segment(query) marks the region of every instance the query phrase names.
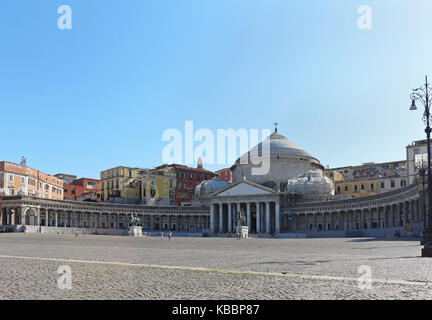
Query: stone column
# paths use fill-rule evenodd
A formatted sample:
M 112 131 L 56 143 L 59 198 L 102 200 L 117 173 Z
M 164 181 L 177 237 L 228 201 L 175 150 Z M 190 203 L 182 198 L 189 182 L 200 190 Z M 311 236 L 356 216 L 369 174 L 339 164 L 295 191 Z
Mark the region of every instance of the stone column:
M 210 227 L 211 233 L 215 233 L 215 219 L 214 204 L 211 203 L 210 206 Z
M 325 217 L 326 213 L 324 210 L 323 215 L 323 222 L 322 220 L 323 226 L 323 231 L 327 231 L 327 226 L 326 219 Z
M 247 225 L 250 233 L 252 231 L 251 228 L 252 230 L 252 226 L 251 211 L 251 203 L 249 202 L 247 202 Z
M 224 232 L 223 217 L 223 204 L 221 203 L 217 204 L 219 205 L 219 233 L 223 233 Z
M 39 227 L 41 224 L 41 210 L 42 209 L 38 208 L 36 210 L 37 217 L 36 215 L 36 225 Z
M 338 226 L 339 228 L 337 229 L 342 230 L 343 230 L 342 223 L 342 212 L 340 211 L 336 212 L 338 213 Z
M 270 203 L 268 202 L 266 202 L 266 233 L 270 233 L 271 232 L 270 219 Z
M 261 225 L 260 221 L 261 223 L 260 210 L 260 203 L 258 202 L 256 202 L 256 231 L 257 233 L 261 233 Z
M 280 233 L 280 206 L 279 202 L 276 202 L 275 205 L 275 233 Z
M 48 227 L 49 225 L 49 210 L 47 209 L 45 209 L 45 227 Z
M 54 211 L 54 226 L 57 227 L 58 227 L 58 211 Z
M 230 203 L 226 204 L 228 205 L 228 232 L 232 232 L 233 230 L 232 225 L 233 227 L 232 220 L 232 204 Z
M 237 222 L 236 218 L 239 213 L 241 209 L 241 203 L 237 203 L 236 209 L 237 208 L 235 217 L 234 219 L 236 228 L 238 226 L 237 223 Z
M 369 208 L 368 210 L 369 214 L 369 225 L 368 229 L 372 229 L 373 225 L 372 227 L 373 219 L 373 208 Z
M 306 212 L 305 217 L 305 229 L 308 233 L 310 231 L 309 226 L 308 212 L 307 214 Z
M 401 222 L 403 215 L 403 203 L 399 203 L 398 205 L 397 220 L 397 226 L 399 227 L 401 226 Z M 402 224 L 403 226 L 403 221 Z
M 407 201 L 404 202 L 404 206 L 403 223 L 404 228 L 407 224 L 408 218 L 409 202 Z
M 384 228 L 388 228 L 388 206 L 384 206 Z

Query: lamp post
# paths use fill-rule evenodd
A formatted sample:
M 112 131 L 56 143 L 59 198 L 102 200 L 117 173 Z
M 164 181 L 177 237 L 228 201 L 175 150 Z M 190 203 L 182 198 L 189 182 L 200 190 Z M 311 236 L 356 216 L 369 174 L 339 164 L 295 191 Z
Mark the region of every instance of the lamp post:
M 427 210 L 427 214 L 428 222 L 423 232 L 424 238 L 424 247 L 422 250 L 422 257 L 432 257 L 432 188 L 431 161 L 430 138 L 431 131 L 430 122 L 431 121 L 430 114 L 430 109 L 429 107 L 432 102 L 431 98 L 432 92 L 428 82 L 427 76 L 425 76 L 425 85 L 422 87 L 413 90 L 411 97 L 412 102 L 410 110 L 417 110 L 416 102 L 420 101 L 424 106 L 425 110 L 423 116 L 423 121 L 425 122 L 426 126 L 425 132 L 427 137 L 427 186 L 428 184 L 427 193 L 427 199 L 428 203 Z

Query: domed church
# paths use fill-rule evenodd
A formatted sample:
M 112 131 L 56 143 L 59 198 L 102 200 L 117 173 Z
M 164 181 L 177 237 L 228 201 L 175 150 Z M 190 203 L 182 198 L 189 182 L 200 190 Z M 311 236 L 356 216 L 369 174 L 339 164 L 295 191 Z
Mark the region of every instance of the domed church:
M 210 207 L 211 211 L 210 222 L 212 232 L 234 232 L 238 217 L 240 212 L 245 213 L 249 232 L 264 233 L 279 233 L 282 225 L 287 225 L 289 221 L 281 221 L 281 213 L 291 204 L 312 201 L 324 201 L 330 199 L 334 194 L 334 186 L 332 181 L 324 175 L 324 168 L 318 159 L 289 140 L 275 129 L 276 130 L 262 142 L 240 157 L 231 168 L 233 180 L 232 184 L 215 192 L 210 195 Z M 260 167 L 265 170 L 257 171 Z

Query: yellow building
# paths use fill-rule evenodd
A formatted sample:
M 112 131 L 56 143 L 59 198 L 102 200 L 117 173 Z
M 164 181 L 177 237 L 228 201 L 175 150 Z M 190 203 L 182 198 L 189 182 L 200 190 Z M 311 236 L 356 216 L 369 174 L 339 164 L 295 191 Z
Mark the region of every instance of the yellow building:
M 174 205 L 174 199 L 176 183 L 176 178 L 175 174 L 173 170 L 146 170 L 142 172 L 141 181 L 142 188 L 141 189 L 141 197 L 143 204 L 152 205 Z
M 324 174 L 334 182 L 336 182 L 343 181 L 344 179 L 342 175 L 336 170 L 325 170 Z
M 335 181 L 335 195 L 338 196 L 344 196 L 342 195 L 353 197 L 360 197 L 379 194 L 380 193 L 379 182 L 378 180 L 351 181 L 345 181 Z
M 142 169 L 121 166 L 113 168 L 100 172 L 101 188 L 102 201 L 125 203 L 139 203 L 140 199 L 140 183 L 139 174 Z

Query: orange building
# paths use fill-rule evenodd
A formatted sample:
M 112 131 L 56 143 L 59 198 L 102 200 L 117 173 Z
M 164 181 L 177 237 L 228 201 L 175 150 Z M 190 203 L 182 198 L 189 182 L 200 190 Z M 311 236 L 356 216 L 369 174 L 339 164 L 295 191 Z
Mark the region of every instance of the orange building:
M 100 186 L 100 180 L 87 178 L 82 178 L 74 180 L 71 184 L 63 184 L 64 192 L 64 199 L 86 200 L 84 199 L 99 200 L 101 193 Z
M 26 166 L 4 161 L 0 161 L 0 195 L 23 195 L 43 198 L 50 199 L 63 200 L 63 181 L 57 178 Z

